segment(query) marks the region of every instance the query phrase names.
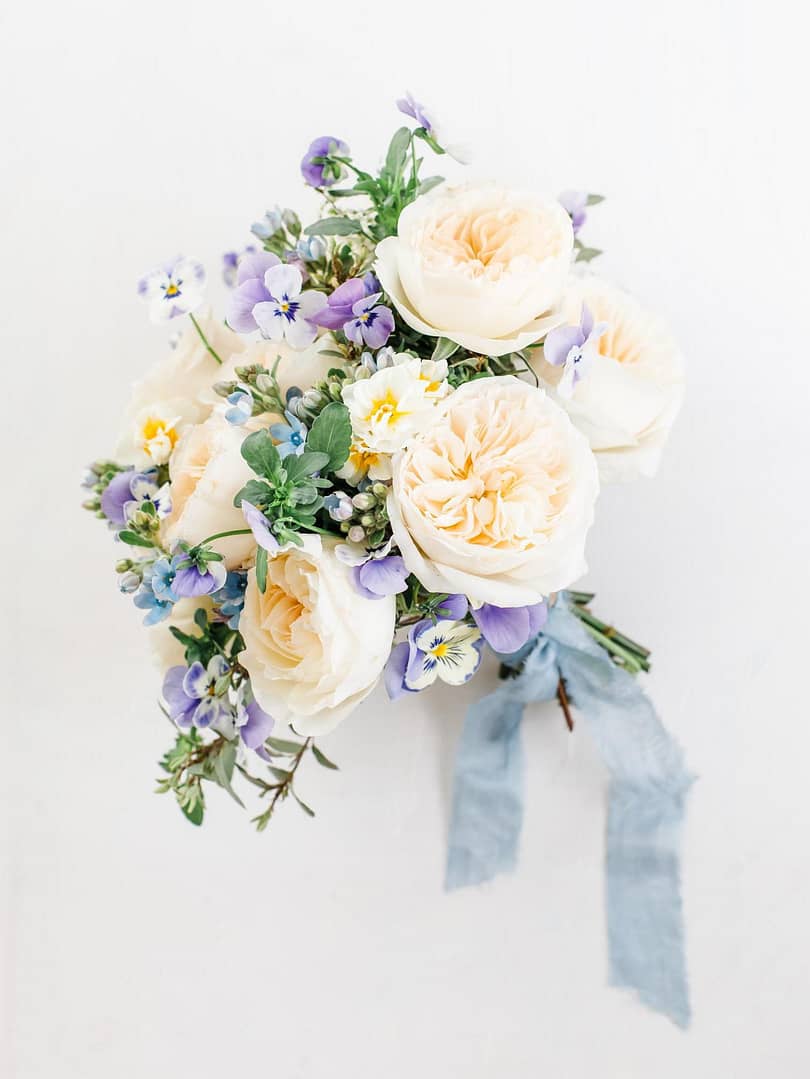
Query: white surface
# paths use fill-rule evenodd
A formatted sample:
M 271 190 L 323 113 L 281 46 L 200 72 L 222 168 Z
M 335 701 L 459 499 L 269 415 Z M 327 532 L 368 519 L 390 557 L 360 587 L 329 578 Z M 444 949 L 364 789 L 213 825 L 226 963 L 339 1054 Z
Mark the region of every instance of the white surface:
M 503 1 L 483 14 L 424 2 L 398 5 L 17 3 L 0 14 L 0 95 L 4 104 L 0 213 L 3 377 L 5 749 L 4 1002 L 0 1072 L 15 1079 L 130 1079 L 268 1074 L 286 1079 L 444 1077 L 804 1077 L 810 1072 L 807 760 L 808 536 L 806 196 L 800 85 L 806 66 L 788 4 L 580 2 L 552 7 Z M 110 536 L 78 509 L 81 466 L 111 448 L 127 387 L 163 346 L 133 291 L 138 273 L 176 250 L 203 256 L 215 277 L 220 252 L 247 239 L 248 224 L 275 201 L 314 207 L 298 185 L 297 162 L 310 138 L 325 132 L 348 138 L 359 161 L 375 159 L 399 119 L 391 101 L 409 86 L 475 145 L 481 170 L 532 187 L 586 186 L 609 196 L 585 236 L 610 253 L 600 266 L 669 318 L 689 359 L 689 396 L 658 481 L 605 491 L 589 551 L 598 609 L 655 648 L 649 689 L 698 773 L 685 841 L 685 898 L 695 1023 L 686 1035 L 605 985 L 602 858 L 606 779 L 583 736 L 566 767 L 562 720 L 552 707 L 527 723 L 528 807 L 520 872 L 483 889 L 447 897 L 440 890 L 452 749 L 467 701 L 492 683 L 491 670 L 464 692 L 434 692 L 395 710 L 378 693 L 327 742 L 341 773 L 308 767 L 300 788 L 319 813 L 313 822 L 288 805 L 262 837 L 226 798 L 211 797 L 207 826 L 196 832 L 151 787 L 170 732 L 153 704 L 158 684 L 133 609 L 115 590 Z

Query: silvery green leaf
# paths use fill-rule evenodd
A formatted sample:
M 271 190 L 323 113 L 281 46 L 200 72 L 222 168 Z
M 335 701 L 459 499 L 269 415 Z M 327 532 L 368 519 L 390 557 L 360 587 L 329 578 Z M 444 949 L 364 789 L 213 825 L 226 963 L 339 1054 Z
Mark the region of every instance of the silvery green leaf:
M 460 346 L 456 343 L 444 337 L 439 337 L 434 348 L 431 359 L 436 362 L 448 359 L 453 356 Z
M 313 743 L 311 747 L 312 752 L 319 764 L 326 768 L 333 770 L 338 770 L 338 766 L 323 754 L 323 752 Z
M 349 235 L 361 233 L 362 229 L 359 223 L 349 218 L 343 217 L 330 217 L 319 221 L 307 227 L 304 231 L 306 235 L 328 236 L 333 235 Z
M 301 744 L 291 741 L 272 737 L 268 737 L 265 742 L 273 751 L 282 755 L 286 755 L 295 756 L 301 749 Z
M 427 178 L 420 183 L 418 190 L 418 195 L 424 195 L 440 184 L 444 182 L 444 177 L 438 176 L 433 176 Z
M 576 261 L 580 261 L 589 262 L 602 254 L 602 250 L 583 246 L 577 250 Z
M 586 205 L 590 206 L 592 205 L 596 205 L 604 201 L 605 197 L 601 195 L 592 193 L 587 195 Z
M 406 127 L 402 127 L 395 132 L 388 149 L 385 164 L 385 168 L 392 178 L 401 175 L 405 162 L 407 153 L 411 138 L 410 130 Z
M 348 458 L 351 446 L 351 424 L 347 407 L 337 402 L 333 402 L 326 406 L 313 423 L 307 438 L 307 446 L 310 451 L 326 454 L 329 460 L 324 469 L 333 472 L 341 468 Z

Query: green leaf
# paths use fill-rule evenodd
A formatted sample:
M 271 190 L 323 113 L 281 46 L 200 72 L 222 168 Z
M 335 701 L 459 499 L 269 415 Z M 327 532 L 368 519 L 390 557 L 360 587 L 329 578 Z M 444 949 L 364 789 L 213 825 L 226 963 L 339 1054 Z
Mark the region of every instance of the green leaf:
M 342 403 L 334 402 L 326 406 L 314 421 L 307 438 L 308 450 L 327 454 L 329 464 L 324 466 L 324 470 L 333 472 L 341 468 L 348 458 L 351 446 L 351 424 L 347 408 Z
M 285 469 L 289 481 L 295 482 L 304 477 L 308 477 L 325 468 L 329 463 L 329 455 L 322 452 L 311 452 L 307 450 L 299 456 L 289 455 L 285 460 Z
M 125 530 L 118 533 L 118 538 L 123 542 L 131 546 L 146 548 L 153 548 L 155 545 L 153 541 L 148 540 L 129 530 Z
M 431 359 L 436 362 L 448 359 L 453 356 L 460 346 L 455 342 L 443 337 L 439 337 L 434 348 Z
M 602 250 L 583 246 L 577 250 L 576 261 L 580 261 L 589 262 L 602 254 Z
M 587 195 L 586 205 L 590 206 L 592 205 L 596 205 L 604 201 L 605 198 L 606 197 L 598 194 L 592 193 Z
M 233 789 L 232 780 L 236 756 L 236 742 L 227 742 L 214 759 L 214 775 L 219 785 L 228 792 L 231 797 L 244 809 L 244 804 Z
M 201 798 L 195 801 L 191 807 L 178 803 L 183 814 L 187 820 L 195 826 L 201 826 L 204 816 L 204 802 Z
M 418 195 L 424 195 L 440 184 L 444 182 L 444 177 L 438 176 L 433 176 L 427 178 L 421 182 L 418 191 Z
M 269 770 L 277 780 L 285 784 L 290 778 L 292 773 L 288 771 L 273 766 L 269 766 Z
M 250 480 L 240 490 L 234 498 L 234 506 L 241 506 L 242 499 L 256 506 L 268 505 L 272 500 L 274 492 L 272 487 L 264 481 L 258 480 Z
M 283 755 L 289 755 L 296 756 L 301 749 L 302 744 L 287 740 L 270 737 L 267 737 L 266 744 L 274 751 Z
M 244 440 L 241 447 L 241 454 L 250 467 L 259 475 L 271 480 L 277 476 L 281 465 L 281 460 L 271 436 L 267 430 L 261 430 L 253 433 Z
M 300 798 L 292 786 L 290 790 L 295 800 L 304 812 L 310 817 L 315 817 L 315 812 L 304 802 Z
M 321 750 L 313 743 L 311 747 L 312 752 L 319 764 L 326 768 L 333 770 L 339 770 L 337 765 L 324 755 Z
M 318 221 L 304 229 L 306 235 L 328 236 L 333 235 L 349 235 L 362 233 L 362 228 L 358 222 L 346 217 L 331 217 Z
M 262 547 L 258 547 L 256 555 L 256 578 L 258 587 L 261 593 L 266 592 L 267 574 L 267 568 L 268 558 L 267 551 Z
M 411 140 L 410 129 L 403 126 L 395 132 L 388 149 L 385 164 L 385 169 L 390 176 L 395 179 L 401 176 L 406 159 Z

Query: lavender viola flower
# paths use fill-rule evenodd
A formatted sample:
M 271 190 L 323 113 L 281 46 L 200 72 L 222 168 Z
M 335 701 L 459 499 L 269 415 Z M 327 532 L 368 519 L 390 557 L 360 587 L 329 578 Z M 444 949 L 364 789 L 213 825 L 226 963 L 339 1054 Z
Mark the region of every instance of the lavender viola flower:
M 317 325 L 330 330 L 342 330 L 347 322 L 353 318 L 353 306 L 373 293 L 368 288 L 364 278 L 350 278 L 332 292 L 326 299 L 326 303 L 316 317 Z
M 253 415 L 254 400 L 250 388 L 245 385 L 240 385 L 238 390 L 231 394 L 226 399 L 230 407 L 224 413 L 226 421 L 235 426 L 243 425 Z
M 510 654 L 519 650 L 538 633 L 547 620 L 548 612 L 546 602 L 514 608 L 503 608 L 488 604 L 484 604 L 472 610 L 472 615 L 484 638 L 494 651 L 501 654 Z
M 150 319 L 155 322 L 162 322 L 192 312 L 202 303 L 205 280 L 205 272 L 203 266 L 195 260 L 183 257 L 177 257 L 152 270 L 141 278 L 137 285 L 138 294 L 150 303 Z
M 348 145 L 341 140 L 328 136 L 323 136 L 313 140 L 301 162 L 301 173 L 306 183 L 315 188 L 323 188 L 330 187 L 345 175 L 346 170 L 340 163 L 333 160 L 334 156 L 348 157 L 350 153 Z
M 286 423 L 276 423 L 271 425 L 269 429 L 270 433 L 277 443 L 276 448 L 282 459 L 290 455 L 300 456 L 306 448 L 307 426 L 291 412 L 285 409 Z
M 400 112 L 414 119 L 420 127 L 424 128 L 428 134 L 432 134 L 434 130 L 434 123 L 432 117 L 425 107 L 416 100 L 410 91 L 406 91 L 404 97 L 397 100 L 396 105 Z
M 228 662 L 220 655 L 215 655 L 205 668 L 201 662 L 195 662 L 189 667 L 177 666 L 169 669 L 164 679 L 162 694 L 171 719 L 181 728 L 186 729 L 192 726 L 203 729 L 210 727 L 220 720 L 232 717 L 233 708 L 220 690 L 220 683 L 230 670 Z
M 270 300 L 270 295 L 264 283 L 264 276 L 267 270 L 280 264 L 279 258 L 272 253 L 263 251 L 247 255 L 240 260 L 237 269 L 237 281 L 235 289 L 229 298 L 226 316 L 227 323 L 237 333 L 251 333 L 259 328 L 253 314 L 253 309 L 258 303 Z
M 263 336 L 272 341 L 286 340 L 290 347 L 297 350 L 303 350 L 315 340 L 318 330 L 315 318 L 326 303 L 322 293 L 315 291 L 302 292 L 303 278 L 301 273 L 296 267 L 279 265 L 266 270 L 263 283 L 268 296 L 254 305 L 251 313 Z
M 588 192 L 573 190 L 566 190 L 559 195 L 558 200 L 568 213 L 571 219 L 574 235 L 576 235 L 587 220 L 587 214 Z
M 224 282 L 228 288 L 232 288 L 236 285 L 238 278 L 238 266 L 240 261 L 245 255 L 255 253 L 256 249 L 254 245 L 248 245 L 241 252 L 235 251 L 225 252 L 222 257 L 222 274 Z
M 175 574 L 172 588 L 179 597 L 195 597 L 212 594 L 222 588 L 228 574 L 223 562 L 217 561 L 207 562 L 203 568 L 192 562 L 185 556 L 174 557 Z
M 254 505 L 242 498 L 241 505 L 242 513 L 255 538 L 258 545 L 273 555 L 280 549 L 280 545 L 271 528 L 271 524 L 262 512 Z
M 478 628 L 453 620 L 441 620 L 435 623 L 430 619 L 425 619 L 410 628 L 407 641 L 395 646 L 384 670 L 384 682 L 390 698 L 395 699 L 407 692 L 417 692 L 429 686 L 438 678 L 450 685 L 462 685 L 474 675 L 480 664 L 483 639 Z
M 219 610 L 220 615 L 227 620 L 227 624 L 230 629 L 238 630 L 240 618 L 244 605 L 247 582 L 247 573 L 230 570 L 223 585 L 212 597 Z
M 171 510 L 171 502 L 168 483 L 159 487 L 156 481 L 157 471 L 138 472 L 132 469 L 115 475 L 101 496 L 101 510 L 114 528 L 123 528 L 134 510 L 139 509 L 143 502 L 152 502 L 159 518 L 167 517 Z
M 406 592 L 408 572 L 401 556 L 390 554 L 393 540 L 389 539 L 387 543 L 374 550 L 368 550 L 359 544 L 348 543 L 340 544 L 335 548 L 336 557 L 345 564 L 351 567 L 355 587 L 366 599 L 377 599 Z
M 376 293 L 355 303 L 352 308 L 353 318 L 344 325 L 344 332 L 347 339 L 358 345 L 365 345 L 369 348 L 376 349 L 383 347 L 394 329 L 394 318 L 390 308 L 378 303 L 381 293 Z
M 544 341 L 544 356 L 547 362 L 554 366 L 563 367 L 563 373 L 556 389 L 562 398 L 571 398 L 577 384 L 592 366 L 598 351 L 596 343 L 609 327 L 607 323 L 594 324 L 593 317 L 587 305 L 583 304 L 579 325 L 569 325 L 558 327 L 550 331 Z

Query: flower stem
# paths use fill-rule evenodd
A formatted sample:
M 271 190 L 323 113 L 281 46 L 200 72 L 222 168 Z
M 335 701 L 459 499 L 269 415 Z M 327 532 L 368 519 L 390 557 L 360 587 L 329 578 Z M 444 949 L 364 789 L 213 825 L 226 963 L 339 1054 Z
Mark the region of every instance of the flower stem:
M 193 313 L 189 313 L 189 316 L 199 335 L 203 344 L 208 352 L 218 364 L 222 365 L 223 362 L 221 358 L 211 345 L 198 322 Z
M 557 698 L 564 715 L 565 721 L 568 728 L 569 732 L 573 732 L 574 726 L 574 720 L 570 708 L 570 704 L 565 685 L 564 679 L 560 675 L 557 688 Z
M 237 529 L 220 532 L 209 536 L 199 543 L 195 545 L 198 548 L 202 547 L 218 539 L 239 535 L 245 535 L 251 532 L 251 528 L 246 528 L 244 529 Z

